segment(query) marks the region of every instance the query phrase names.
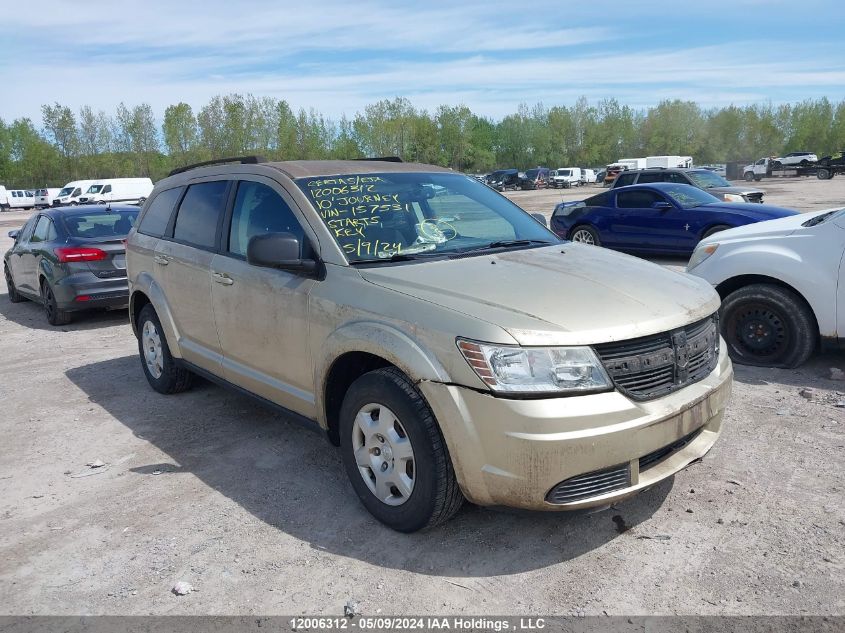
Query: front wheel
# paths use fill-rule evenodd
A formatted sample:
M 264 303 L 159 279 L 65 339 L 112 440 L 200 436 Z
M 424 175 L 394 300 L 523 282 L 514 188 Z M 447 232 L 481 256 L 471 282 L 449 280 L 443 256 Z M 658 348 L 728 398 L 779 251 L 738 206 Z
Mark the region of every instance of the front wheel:
M 817 172 L 817 178 L 821 180 L 826 180 L 832 178 L 831 173 L 829 169 L 824 168 L 820 168 Z
M 463 503 L 464 498 L 457 482 L 449 453 L 437 423 L 427 404 L 412 382 L 398 369 L 391 367 L 369 372 L 355 381 L 345 395 L 340 414 L 341 455 L 348 477 L 360 501 L 373 516 L 386 525 L 400 532 L 411 532 L 441 524 L 454 515 Z
M 582 243 L 590 245 L 599 246 L 601 245 L 598 233 L 593 227 L 585 225 L 579 225 L 573 229 L 570 235 L 570 240 L 574 242 Z
M 167 394 L 173 394 L 185 391 L 191 387 L 193 376 L 189 371 L 177 365 L 170 352 L 160 321 L 154 308 L 151 304 L 147 304 L 141 311 L 138 318 L 138 338 L 139 352 L 144 373 L 151 387 L 160 393 Z
M 811 311 L 801 297 L 791 290 L 771 284 L 753 284 L 734 291 L 723 300 L 720 310 L 723 333 L 731 359 L 740 364 L 791 368 L 799 366 L 809 358 L 815 348 L 817 327 Z
M 745 172 L 744 177 L 745 181 L 750 182 L 754 180 L 754 173 L 752 172 Z

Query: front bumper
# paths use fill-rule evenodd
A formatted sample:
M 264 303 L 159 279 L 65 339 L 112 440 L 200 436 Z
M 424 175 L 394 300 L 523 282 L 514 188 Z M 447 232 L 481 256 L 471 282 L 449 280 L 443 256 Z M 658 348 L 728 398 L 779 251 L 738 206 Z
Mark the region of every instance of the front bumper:
M 718 364 L 706 378 L 662 398 L 646 402 L 633 402 L 617 391 L 590 395 L 533 400 L 505 399 L 457 386 L 424 381 L 419 385 L 442 428 L 461 488 L 469 500 L 480 505 L 497 505 L 539 510 L 568 510 L 605 505 L 630 496 L 672 475 L 708 452 L 720 434 L 724 409 L 731 391 L 733 369 L 723 344 Z M 561 483 L 576 477 L 622 467 L 628 479 L 611 490 L 565 503 L 553 503 L 551 492 Z M 665 454 L 657 453 L 665 447 L 674 448 Z

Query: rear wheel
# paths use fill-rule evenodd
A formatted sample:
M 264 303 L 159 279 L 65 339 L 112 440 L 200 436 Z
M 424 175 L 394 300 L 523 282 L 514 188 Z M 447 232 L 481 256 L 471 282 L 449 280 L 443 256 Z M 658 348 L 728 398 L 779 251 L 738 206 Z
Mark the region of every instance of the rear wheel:
M 54 292 L 48 281 L 44 279 L 41 284 L 42 299 L 46 317 L 49 323 L 55 326 L 66 325 L 72 321 L 72 313 L 64 310 L 60 309 Z
M 24 301 L 25 299 L 17 290 L 12 279 L 11 274 L 8 268 L 4 267 L 4 271 L 7 288 L 9 299 L 11 303 L 18 303 Z
M 570 240 L 572 241 L 591 245 L 600 246 L 601 244 L 598 233 L 593 227 L 586 225 L 578 225 L 570 232 Z
M 734 291 L 725 298 L 720 309 L 723 332 L 731 358 L 737 363 L 749 365 L 783 367 L 795 367 L 805 362 L 815 349 L 817 328 L 812 313 L 802 298 L 791 290 L 770 284 L 753 284 Z
M 154 308 L 151 304 L 147 304 L 141 311 L 138 318 L 139 346 L 139 351 L 144 373 L 151 387 L 160 393 L 167 394 L 173 394 L 185 391 L 191 387 L 193 376 L 189 371 L 177 365 L 170 352 L 160 321 Z
M 464 498 L 457 482 L 447 447 L 431 410 L 412 382 L 398 369 L 391 367 L 369 372 L 354 382 L 345 395 L 340 414 L 341 455 L 348 477 L 361 502 L 374 517 L 391 528 L 403 532 L 412 532 L 443 523 L 455 514 L 463 503 Z
M 830 179 L 832 176 L 830 170 L 826 168 L 820 168 L 817 172 L 817 177 L 818 179 L 823 180 Z

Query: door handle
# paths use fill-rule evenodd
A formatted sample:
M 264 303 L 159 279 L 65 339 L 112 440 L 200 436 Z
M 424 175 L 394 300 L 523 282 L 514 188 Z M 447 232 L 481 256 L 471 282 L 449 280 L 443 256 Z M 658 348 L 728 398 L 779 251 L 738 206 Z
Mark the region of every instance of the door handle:
M 169 263 L 170 259 L 169 257 L 161 255 L 155 255 L 154 258 L 154 262 L 161 265 L 166 265 Z
M 232 285 L 235 281 L 225 273 L 212 272 L 212 275 L 215 282 L 224 285 Z

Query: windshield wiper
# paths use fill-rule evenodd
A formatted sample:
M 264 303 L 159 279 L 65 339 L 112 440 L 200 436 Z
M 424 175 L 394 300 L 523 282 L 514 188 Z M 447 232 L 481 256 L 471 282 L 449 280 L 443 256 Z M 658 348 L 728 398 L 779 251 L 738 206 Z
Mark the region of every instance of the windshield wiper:
M 412 253 L 397 253 L 387 257 L 361 259 L 350 262 L 351 265 L 377 263 L 389 263 L 394 262 L 409 261 L 434 257 L 441 257 L 446 256 L 442 253 L 438 253 L 429 251 L 428 252 Z
M 533 244 L 550 245 L 554 243 L 547 240 L 529 239 L 515 239 L 511 240 L 500 240 L 494 241 L 486 245 L 456 252 L 452 256 L 460 256 L 469 253 L 478 252 L 503 248 L 523 246 L 529 246 Z

